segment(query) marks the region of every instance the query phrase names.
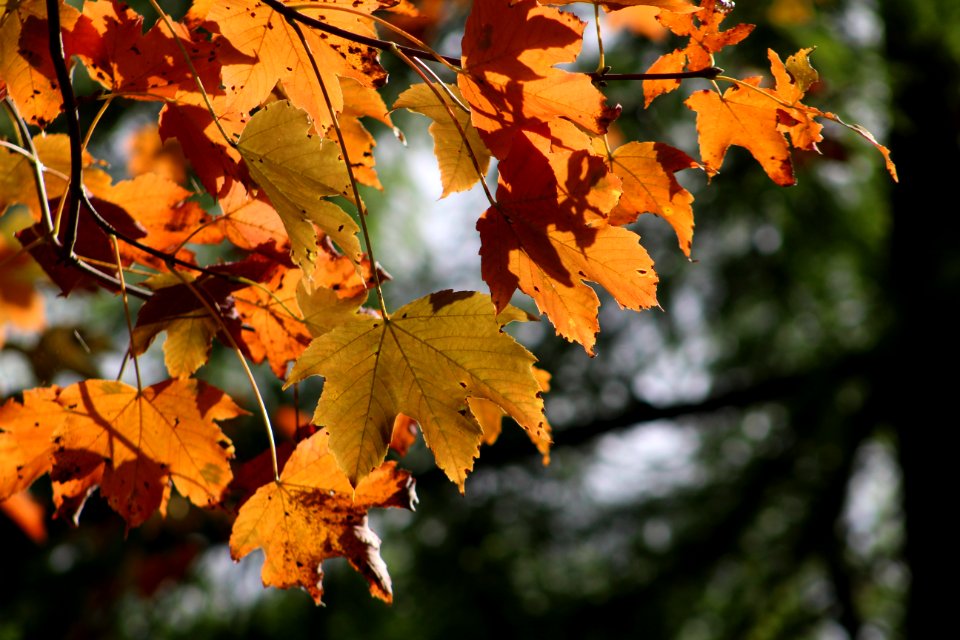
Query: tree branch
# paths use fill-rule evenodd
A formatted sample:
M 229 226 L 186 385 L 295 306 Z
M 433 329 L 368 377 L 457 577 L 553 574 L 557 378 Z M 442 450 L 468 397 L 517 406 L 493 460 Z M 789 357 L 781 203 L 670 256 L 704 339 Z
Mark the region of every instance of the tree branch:
M 390 41 L 354 33 L 303 14 L 296 10 L 283 4 L 280 0 L 260 0 L 289 21 L 294 21 L 317 30 L 384 51 L 395 48 L 411 58 L 427 60 L 437 60 L 438 56 L 431 52 L 419 48 L 400 45 Z M 598 82 L 629 80 L 678 80 L 696 78 L 712 79 L 724 72 L 720 68 L 711 66 L 704 69 L 677 73 L 609 73 L 605 71 L 597 71 L 584 73 Z M 462 59 L 454 56 L 439 55 L 445 61 L 452 65 L 458 66 L 462 64 Z

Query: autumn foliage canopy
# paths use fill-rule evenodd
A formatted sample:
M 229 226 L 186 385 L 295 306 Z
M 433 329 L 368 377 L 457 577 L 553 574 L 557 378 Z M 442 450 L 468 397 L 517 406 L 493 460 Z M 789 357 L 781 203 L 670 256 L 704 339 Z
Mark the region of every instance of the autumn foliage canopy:
M 817 151 L 824 121 L 842 122 L 837 115 L 803 103 L 818 78 L 807 48 L 786 57 L 768 52 L 769 78 L 726 76 L 715 57 L 748 37 L 753 27 L 730 19 L 732 3 L 714 0 L 611 0 L 570 10 L 571 1 L 475 0 L 468 6 L 459 55 L 443 56 L 414 36 L 443 18 L 437 4 L 398 0 L 199 0 L 177 21 L 151 1 L 161 19 L 145 30 L 144 18 L 119 0 L 85 1 L 81 10 L 58 0 L 6 0 L 0 4 L 0 91 L 8 134 L 0 149 L 0 346 L 9 330 L 40 333 L 45 327 L 43 292 L 110 291 L 129 328 L 124 371 L 114 378 L 26 389 L 0 404 L 0 500 L 19 500 L 35 481 L 49 474 L 56 517 L 76 520 L 94 489 L 133 528 L 166 509 L 173 494 L 232 518 L 230 549 L 236 559 L 263 548 L 265 585 L 303 588 L 320 603 L 323 559 L 343 555 L 369 582 L 371 594 L 389 601 L 392 586 L 366 515 L 371 508 L 414 507 L 414 480 L 397 462 L 420 435 L 442 471 L 462 491 L 483 445 L 496 440 L 504 416 L 521 427 L 547 462 L 552 438 L 542 402 L 550 377 L 503 327 L 536 318 L 510 304 L 519 289 L 561 336 L 593 355 L 599 326 L 597 285 L 627 310 L 657 307 L 657 273 L 631 224 L 642 214 L 655 214 L 673 226 L 682 252 L 691 255 L 694 198 L 676 179 L 681 170 L 718 175 L 730 146 L 745 147 L 775 184 L 795 183 L 791 150 Z M 479 232 L 483 291 L 438 291 L 389 310 L 381 293 L 389 278 L 376 260 L 366 220 L 391 212 L 366 209 L 363 190 L 380 188 L 371 120 L 393 128 L 392 112 L 403 108 L 428 118 L 444 197 L 480 186 L 490 205 L 464 221 Z M 290 442 L 239 463 L 220 423 L 255 412 L 270 433 L 272 419 L 250 374 L 255 405 L 245 407 L 198 376 L 214 347 L 234 351 L 241 364 L 265 362 L 288 390 L 314 375 L 325 381 L 311 420 L 295 426 Z M 700 149 L 680 150 L 658 141 L 613 142 L 620 109 L 603 95 L 609 83 L 642 81 L 644 107 L 688 81 L 704 86 L 684 101 L 694 114 Z M 632 11 L 642 5 L 669 37 L 658 60 L 645 73 L 614 73 L 601 59 L 597 70 L 574 70 L 588 25 L 580 17 Z M 133 100 L 157 103 L 159 120 L 138 132 L 130 145 L 126 179 L 116 181 L 87 149 L 102 115 Z M 389 80 L 380 59 L 391 55 L 420 77 L 389 106 L 380 93 Z M 137 361 L 162 333 L 167 380 L 143 381 Z M 80 66 L 100 88 L 89 95 L 75 95 L 76 71 Z M 195 253 L 198 245 L 218 246 L 220 258 L 203 264 Z M 895 179 L 888 152 L 860 127 L 844 124 L 876 146 Z M 77 115 L 82 102 L 100 110 L 84 130 Z

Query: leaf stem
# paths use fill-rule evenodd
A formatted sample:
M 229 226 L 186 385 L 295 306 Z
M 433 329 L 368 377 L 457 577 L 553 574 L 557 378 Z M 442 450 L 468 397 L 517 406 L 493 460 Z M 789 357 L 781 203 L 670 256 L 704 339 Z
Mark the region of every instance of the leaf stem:
M 358 190 L 358 183 L 353 171 L 345 139 L 339 124 L 337 115 L 322 77 L 314 55 L 299 24 L 291 18 L 287 18 L 287 22 L 296 33 L 310 61 L 332 121 L 351 185 L 368 256 L 372 269 L 377 297 L 381 312 L 385 321 L 389 321 L 389 316 L 382 291 L 381 281 L 366 220 L 367 212 Z
M 142 393 L 142 379 L 137 356 L 133 353 L 134 331 L 129 305 L 123 267 L 120 254 L 118 242 L 116 236 L 112 235 L 110 237 L 114 252 L 118 277 L 120 284 L 121 294 L 130 341 L 130 346 L 127 351 L 131 355 L 134 365 L 138 394 Z
M 599 52 L 599 59 L 596 73 L 603 75 L 608 69 L 605 63 L 605 55 L 600 24 L 600 8 L 599 4 L 594 4 L 594 11 L 595 23 Z
M 205 89 L 198 73 L 187 51 L 175 29 L 173 24 L 169 17 L 159 5 L 156 0 L 148 0 L 153 9 L 157 12 L 160 17 L 173 37 L 192 75 L 199 92 L 203 99 L 205 105 L 212 118 L 214 123 L 224 139 L 231 147 L 236 147 L 237 143 L 228 135 L 221 125 L 220 120 Z
M 204 307 L 209 315 L 217 324 L 220 329 L 220 333 L 224 335 L 232 349 L 236 354 L 245 373 L 254 395 L 265 427 L 269 445 L 275 482 L 279 482 L 280 476 L 276 443 L 271 422 L 263 398 L 256 381 L 243 353 L 233 336 L 224 322 L 213 306 L 193 284 L 187 278 L 171 267 L 171 271 L 193 294 Z
M 47 233 L 51 236 L 54 244 L 58 242 L 54 229 L 53 220 L 49 205 L 43 170 L 43 166 L 38 154 L 28 127 L 16 107 L 15 103 L 8 97 L 3 100 L 4 105 L 15 124 L 15 128 L 21 141 L 27 148 L 19 150 L 31 160 L 33 171 L 33 176 L 41 213 L 41 217 Z
M 99 122 L 106 111 L 112 103 L 114 97 L 108 97 L 102 104 L 95 115 L 87 131 L 81 144 L 81 149 L 84 150 L 88 147 L 94 131 Z

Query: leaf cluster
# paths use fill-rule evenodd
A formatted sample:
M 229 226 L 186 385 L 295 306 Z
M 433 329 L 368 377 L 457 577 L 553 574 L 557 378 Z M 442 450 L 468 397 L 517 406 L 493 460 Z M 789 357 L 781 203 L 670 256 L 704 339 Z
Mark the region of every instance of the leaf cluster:
M 542 404 L 550 375 L 533 366 L 537 359 L 502 329 L 509 323 L 531 319 L 511 303 L 518 291 L 530 298 L 560 336 L 593 355 L 599 326 L 597 284 L 626 310 L 657 307 L 655 265 L 629 225 L 648 212 L 669 222 L 686 257 L 692 254 L 694 197 L 675 177 L 684 169 L 717 176 L 729 146 L 745 147 L 777 185 L 795 183 L 791 151 L 817 151 L 824 119 L 844 124 L 837 115 L 802 103 L 818 79 L 806 48 L 786 59 L 768 53 L 773 83 L 722 75 L 714 56 L 750 35 L 751 24 L 722 29 L 733 4 L 711 0 L 621 0 L 594 4 L 598 35 L 602 36 L 600 13 L 643 5 L 659 9 L 658 23 L 681 43 L 641 74 L 612 72 L 602 59 L 593 73 L 559 68 L 579 58 L 587 24 L 573 13 L 531 0 L 475 0 L 467 17 L 460 56 L 443 56 L 399 26 L 409 19 L 434 20 L 407 1 L 364 0 L 294 3 L 272 0 L 198 1 L 176 22 L 152 2 L 160 20 L 145 31 L 142 17 L 118 0 L 85 2 L 82 11 L 55 0 L 4 3 L 0 20 L 0 92 L 13 135 L 0 148 L 0 209 L 29 212 L 0 239 L 0 346 L 7 324 L 36 333 L 45 327 L 39 270 L 62 295 L 101 288 L 119 295 L 117 309 L 127 321 L 135 384 L 90 377 L 73 385 L 29 388 L 0 407 L 0 500 L 23 494 L 41 475 L 50 474 L 57 516 L 75 520 L 95 488 L 131 528 L 166 510 L 174 491 L 199 507 L 229 510 L 233 523 L 230 550 L 237 560 L 257 548 L 265 549 L 264 584 L 306 589 L 319 604 L 322 560 L 342 555 L 367 578 L 373 595 L 390 601 L 392 586 L 366 515 L 374 507 L 414 508 L 413 478 L 386 457 L 392 448 L 401 457 L 419 431 L 442 472 L 462 490 L 482 445 L 495 442 L 505 415 L 520 425 L 547 462 L 552 435 Z M 370 118 L 392 128 L 396 108 L 428 117 L 445 197 L 480 185 L 490 205 L 474 217 L 481 244 L 481 274 L 490 291 L 437 291 L 390 311 L 381 292 L 388 276 L 375 257 L 366 217 L 390 214 L 366 209 L 362 189 L 384 189 L 377 176 Z M 609 83 L 642 80 L 645 106 L 694 78 L 714 83 L 684 102 L 696 115 L 700 160 L 659 141 L 614 142 L 621 106 L 609 104 L 602 89 Z M 229 395 L 196 377 L 215 346 L 234 351 L 248 378 L 270 441 L 267 474 L 261 459 L 239 464 L 219 423 L 246 412 Z M 296 427 L 288 447 L 275 445 L 272 421 L 248 363 L 266 363 L 286 389 L 313 375 L 325 382 L 310 425 Z M 159 117 L 133 139 L 127 179 L 116 181 L 87 150 L 103 114 L 132 101 L 160 103 Z M 393 55 L 421 78 L 388 107 L 380 91 L 388 79 L 379 56 Z M 102 89 L 89 97 L 100 109 L 84 132 L 79 123 L 72 71 L 81 65 Z M 146 385 L 137 361 L 163 333 L 167 379 Z M 225 247 L 232 260 L 203 264 L 196 245 Z M 850 126 L 880 149 L 895 180 L 890 154 L 862 128 Z M 215 210 L 199 206 L 200 195 L 214 199 Z M 496 189 L 486 185 L 494 158 Z M 131 296 L 145 300 L 134 314 Z M 407 46 L 382 38 L 396 34 Z

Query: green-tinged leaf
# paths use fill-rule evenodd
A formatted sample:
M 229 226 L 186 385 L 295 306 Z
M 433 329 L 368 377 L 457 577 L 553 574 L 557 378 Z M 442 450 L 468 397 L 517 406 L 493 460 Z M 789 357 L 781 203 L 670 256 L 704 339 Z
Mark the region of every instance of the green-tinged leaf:
M 315 339 L 297 362 L 288 378 L 287 386 L 311 375 L 323 375 L 326 381 L 313 421 L 331 431 L 331 451 L 354 486 L 385 459 L 396 415 L 402 413 L 417 421 L 439 467 L 463 490 L 463 484 L 477 454 L 483 431 L 467 406 L 467 398 L 484 398 L 497 405 L 540 441 L 547 429 L 539 385 L 531 369 L 536 358 L 502 330 L 489 296 L 474 292 L 453 292 L 448 290 L 428 295 L 397 310 L 389 320 L 358 315 L 350 322 Z
M 310 133 L 312 126 L 308 114 L 284 101 L 278 101 L 267 105 L 253 117 L 241 135 L 238 148 L 246 163 L 251 176 L 267 194 L 279 214 L 290 237 L 294 262 L 308 273 L 318 251 L 316 225 L 340 247 L 353 261 L 359 261 L 361 252 L 357 234 L 359 227 L 345 211 L 324 197 L 348 194 L 350 184 L 344 161 L 337 144 Z

